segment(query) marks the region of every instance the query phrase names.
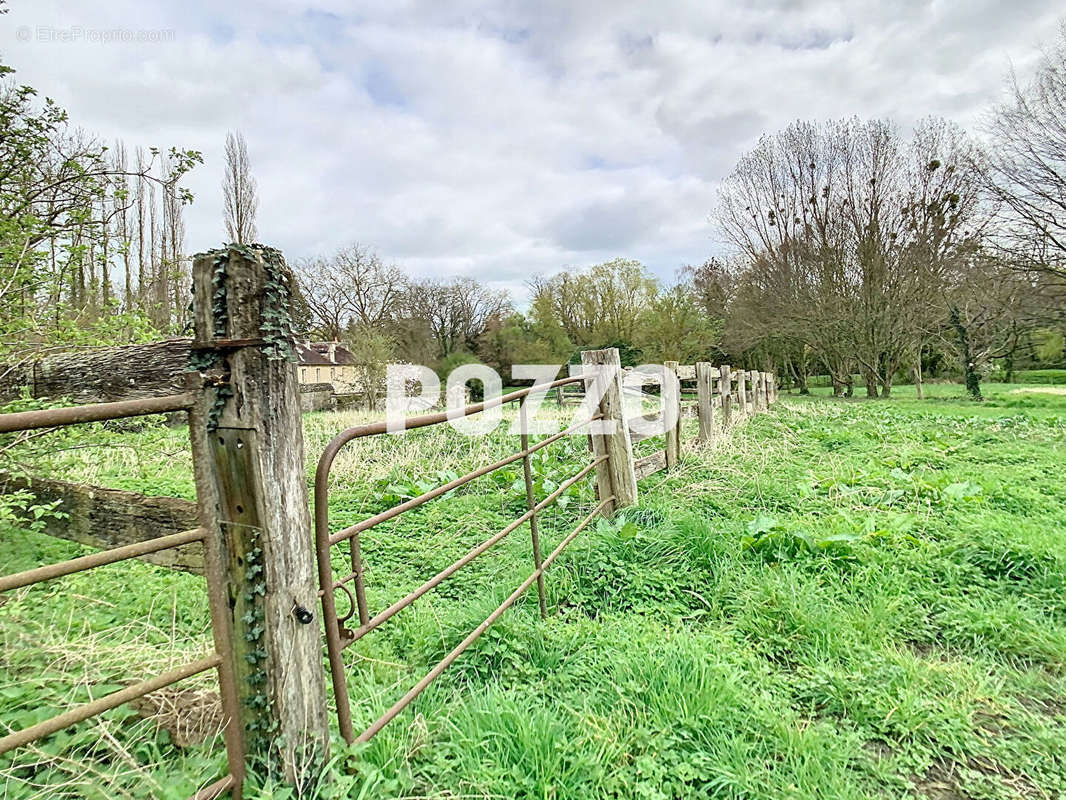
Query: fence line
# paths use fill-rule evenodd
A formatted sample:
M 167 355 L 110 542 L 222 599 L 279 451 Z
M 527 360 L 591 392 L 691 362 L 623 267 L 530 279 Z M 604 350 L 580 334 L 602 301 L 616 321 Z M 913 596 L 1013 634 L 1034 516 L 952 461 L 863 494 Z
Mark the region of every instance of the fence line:
M 0 754 L 28 744 L 172 684 L 212 669 L 217 672 L 224 715 L 228 720 L 237 714 L 236 694 L 233 690 L 232 655 L 229 637 L 217 635 L 215 652 L 209 656 L 75 707 L 32 726 L 12 732 L 0 738 Z M 86 556 L 0 577 L 0 592 L 11 591 L 113 563 L 195 543 L 203 546 L 204 570 L 207 580 L 213 627 L 219 626 L 226 601 L 221 554 L 207 528 L 201 526 L 187 531 L 112 548 Z M 195 401 L 190 394 L 0 415 L 0 431 L 12 432 L 153 414 L 161 410 L 192 412 Z M 196 799 L 209 800 L 230 789 L 237 797 L 244 774 L 244 751 L 239 729 L 227 723 L 225 736 L 229 773 L 195 794 Z
M 353 440 L 387 433 L 386 424 L 378 422 L 351 428 L 338 434 L 323 450 L 315 476 L 315 544 L 329 667 L 336 700 L 339 730 L 346 742 L 367 742 L 409 705 L 535 583 L 542 617 L 547 614 L 544 572 L 593 519 L 638 502 L 638 481 L 656 472 L 675 469 L 681 457 L 681 394 L 663 393 L 664 398 L 673 398 L 676 423 L 661 433 L 647 436 L 633 432 L 625 408 L 623 378 L 617 348 L 582 353 L 583 366 L 546 387 L 558 391 L 580 384 L 600 397 L 594 416 L 530 446 L 525 424 L 525 397 L 533 391 L 532 387 L 464 407 L 461 411 L 426 414 L 405 419 L 403 429 L 408 430 L 446 423 L 451 417 L 472 415 L 509 403 L 518 402 L 522 433 L 520 450 L 339 531 L 331 532 L 329 518 L 329 475 L 335 459 L 342 448 Z M 342 651 L 405 609 L 528 522 L 534 570 L 510 596 L 394 704 L 357 736 L 353 723 Z M 520 459 L 522 463 L 527 511 L 389 607 L 371 617 L 366 595 L 360 534 Z M 587 426 L 594 420 L 615 420 L 614 431 L 589 435 L 593 459 L 538 502 L 535 497 L 529 461 L 531 454 Z M 541 557 L 537 515 L 595 469 L 597 504 L 545 559 Z M 677 375 L 704 376 L 696 407 L 702 441 L 710 440 L 715 429 L 714 412 L 728 414 L 717 429 L 728 427 L 733 399 L 728 366 L 717 368 L 705 363 L 685 367 L 669 361 L 663 366 Z M 772 402 L 773 376 L 768 373 L 739 372 L 745 381 L 753 382 L 754 392 L 762 392 L 765 408 Z M 333 576 L 332 547 L 348 541 L 351 571 L 341 577 Z M 664 438 L 664 447 L 641 458 L 634 458 L 633 443 L 656 435 Z M 347 594 L 348 608 L 343 616 L 337 612 L 336 592 Z M 608 367 L 605 385 L 597 385 L 599 373 L 586 367 Z M 664 408 L 657 414 L 643 416 L 644 421 L 658 419 L 669 411 Z M 357 615 L 358 626 L 350 629 L 346 624 Z M 717 375 L 718 396 L 710 394 Z
M 311 609 L 320 604 L 340 729 L 347 741 L 368 741 L 403 710 L 529 589 L 536 585 L 541 614 L 547 615 L 545 572 L 593 520 L 639 502 L 639 480 L 681 464 L 688 443 L 682 439 L 681 415 L 695 411 L 699 443 L 711 442 L 748 415 L 767 409 L 777 398 L 774 374 L 701 363 L 664 365 L 683 381 L 695 381 L 695 402 L 667 393 L 678 421 L 660 434 L 662 447 L 635 459 L 632 445 L 650 437 L 634 432 L 624 401 L 628 395 L 616 348 L 584 352 L 580 370 L 551 384 L 562 402 L 564 388 L 602 389 L 593 418 L 532 444 L 524 433 L 518 451 L 338 532 L 329 530 L 328 474 L 339 449 L 354 439 L 386 433 L 385 422 L 342 431 L 323 451 L 315 474 L 315 524 L 309 516 L 298 383 L 295 366 L 278 355 L 284 343 L 286 272 L 279 254 L 269 248 L 232 246 L 194 258 L 194 340 L 124 348 L 124 361 L 102 352 L 94 364 L 111 364 L 114 372 L 70 393 L 82 401 L 107 400 L 112 402 L 0 415 L 0 434 L 171 411 L 187 411 L 197 493 L 197 504 L 101 491 L 56 481 L 7 481 L 5 491 L 45 492 L 64 500 L 80 517 L 122 515 L 122 530 L 109 535 L 97 525 L 71 524 L 70 535 L 110 550 L 0 578 L 0 593 L 131 558 L 157 557 L 173 548 L 197 548 L 188 567 L 205 572 L 215 651 L 207 657 L 0 738 L 0 754 L 202 671 L 217 671 L 223 710 L 228 772 L 195 795 L 205 799 L 228 792 L 239 799 L 247 762 L 253 758 L 269 768 L 277 761 L 289 784 L 328 756 L 328 726 L 322 658 L 322 632 Z M 344 674 L 343 650 L 396 615 L 528 522 L 533 570 L 508 597 L 382 716 L 356 738 Z M 526 511 L 399 601 L 373 615 L 367 603 L 359 535 L 457 487 L 522 460 Z M 590 458 L 554 490 L 537 499 L 530 467 L 531 455 L 596 420 L 615 421 L 614 431 L 589 433 Z M 571 487 L 590 477 L 595 483 L 596 504 L 548 555 L 541 554 L 538 517 Z M 36 393 L 77 386 L 77 362 L 53 357 L 9 378 L 9 386 L 29 380 Z M 463 417 L 527 397 L 532 388 L 464 407 Z M 330 556 L 333 548 L 347 541 L 351 570 L 335 578 Z M 454 411 L 409 417 L 406 430 L 445 423 Z M 343 617 L 337 614 L 336 592 L 347 594 L 351 607 Z M 174 379 L 175 359 L 196 362 L 179 380 Z M 159 353 L 162 366 L 127 356 Z M 591 366 L 609 367 L 600 388 Z M 149 536 L 141 527 L 168 514 Z M 139 375 L 157 391 L 136 385 Z M 358 627 L 345 627 L 358 614 Z

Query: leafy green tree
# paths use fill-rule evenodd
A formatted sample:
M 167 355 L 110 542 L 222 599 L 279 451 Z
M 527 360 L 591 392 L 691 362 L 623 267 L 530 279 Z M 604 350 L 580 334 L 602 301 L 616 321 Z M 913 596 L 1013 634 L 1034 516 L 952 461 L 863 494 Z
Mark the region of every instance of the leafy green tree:
M 379 329 L 371 326 L 354 323 L 346 330 L 343 341 L 345 345 L 354 357 L 356 377 L 362 387 L 367 407 L 372 410 L 378 409 L 386 387 L 386 365 L 395 358 L 396 344 L 391 337 Z
M 531 313 L 536 321 L 543 324 L 553 321 L 559 324 L 572 342 L 581 347 L 595 347 L 613 341 L 634 342 L 644 313 L 659 294 L 659 282 L 640 261 L 618 258 L 579 272 L 561 272 L 547 279 L 536 279 L 532 282 L 533 298 Z
M 1033 333 L 1034 354 L 1041 364 L 1054 366 L 1062 363 L 1066 341 L 1062 331 L 1051 329 L 1040 329 Z
M 690 285 L 680 284 L 654 299 L 643 316 L 637 341 L 646 360 L 652 363 L 674 360 L 684 364 L 690 364 L 702 360 L 708 360 L 720 337 L 721 323 L 707 314 Z
M 520 313 L 514 313 L 504 318 L 492 320 L 478 342 L 478 354 L 484 362 L 492 366 L 507 380 L 510 374 L 510 367 L 514 364 L 562 364 L 568 361 L 575 348 L 560 324 L 554 319 L 539 320 L 528 317 Z
M 52 342 L 63 327 L 95 327 L 98 333 L 107 329 L 106 319 L 114 315 L 118 305 L 110 278 L 112 267 L 129 254 L 129 241 L 117 220 L 133 201 L 129 191 L 129 178 L 161 189 L 163 225 L 148 249 L 157 273 L 167 279 L 176 259 L 181 259 L 179 208 L 192 197 L 177 181 L 201 159 L 199 152 L 172 148 L 166 156 L 153 149 L 151 159 L 140 161 L 133 171 L 111 157 L 106 146 L 69 125 L 67 113 L 50 99 L 38 100 L 36 89 L 13 81 L 14 68 L 0 63 L 0 306 L 0 344 L 9 354 L 23 347 Z M 153 298 L 165 302 L 168 320 L 181 317 L 188 295 L 169 280 Z M 162 177 L 153 173 L 153 166 L 162 170 Z M 69 330 L 59 338 L 72 339 Z

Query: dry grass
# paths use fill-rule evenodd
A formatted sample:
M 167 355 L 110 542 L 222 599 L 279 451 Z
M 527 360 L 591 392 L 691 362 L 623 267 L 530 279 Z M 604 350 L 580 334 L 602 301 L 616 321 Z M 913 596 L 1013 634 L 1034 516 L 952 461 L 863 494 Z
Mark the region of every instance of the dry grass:
M 1060 387 L 1046 386 L 1048 387 L 1020 388 L 1011 390 L 1008 394 L 1039 394 L 1062 395 L 1066 395 L 1066 387 Z

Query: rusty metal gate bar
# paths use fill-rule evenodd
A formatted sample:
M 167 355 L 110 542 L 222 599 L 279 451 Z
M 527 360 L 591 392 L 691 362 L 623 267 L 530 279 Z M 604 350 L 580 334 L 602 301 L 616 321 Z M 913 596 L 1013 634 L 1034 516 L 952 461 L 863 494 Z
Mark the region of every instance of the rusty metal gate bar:
M 50 735 L 146 695 L 212 669 L 217 671 L 224 716 L 227 720 L 224 733 L 229 773 L 194 793 L 192 800 L 213 800 L 229 790 L 239 798 L 244 775 L 243 743 L 239 726 L 228 640 L 218 632 L 226 605 L 221 556 L 218 541 L 201 527 L 187 531 L 95 553 L 82 557 L 0 577 L 0 592 L 5 592 L 198 541 L 203 543 L 205 572 L 210 603 L 215 652 L 208 656 L 78 706 L 49 719 L 0 738 L 0 755 Z M 189 411 L 196 399 L 192 392 L 144 399 L 0 414 L 0 434 L 179 411 Z
M 521 450 L 473 471 L 333 534 L 329 531 L 328 484 L 330 470 L 339 450 L 350 441 L 387 432 L 385 421 L 346 429 L 329 442 L 320 458 L 315 477 L 315 540 L 328 655 L 340 731 L 347 743 L 368 741 L 396 716 L 493 624 L 536 581 L 541 615 L 547 615 L 543 578 L 545 570 L 587 525 L 613 501 L 613 497 L 601 498 L 595 508 L 569 533 L 547 558 L 541 559 L 537 514 L 607 459 L 607 455 L 598 456 L 537 503 L 534 497 L 530 458 L 533 453 L 603 417 L 599 414 L 529 446 L 524 405 L 521 410 Z M 342 651 L 467 565 L 526 522 L 530 523 L 535 571 L 491 614 L 394 705 L 359 736 L 354 736 Z M 359 534 L 463 485 L 521 459 L 523 466 L 527 511 L 432 578 L 372 618 L 367 605 Z M 341 579 L 334 579 L 330 554 L 331 546 L 349 540 L 352 571 Z M 534 390 L 529 388 L 464 407 L 458 415 L 466 417 L 525 397 Z M 443 423 L 458 416 L 448 411 L 407 418 L 402 429 L 407 430 Z M 337 615 L 335 591 L 345 591 L 351 606 L 343 617 Z M 583 376 L 572 376 L 539 388 L 550 389 L 584 381 Z M 345 627 L 345 623 L 358 613 L 359 625 L 354 631 Z M 346 584 L 354 583 L 354 597 Z

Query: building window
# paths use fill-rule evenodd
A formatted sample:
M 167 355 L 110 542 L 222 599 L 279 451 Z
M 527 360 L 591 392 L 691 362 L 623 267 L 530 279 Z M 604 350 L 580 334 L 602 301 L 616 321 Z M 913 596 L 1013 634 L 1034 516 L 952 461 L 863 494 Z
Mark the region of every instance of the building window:
M 321 382 L 321 370 L 320 368 L 316 368 L 316 382 Z
M 330 376 L 331 380 L 336 378 L 336 369 L 331 367 L 330 372 Z

